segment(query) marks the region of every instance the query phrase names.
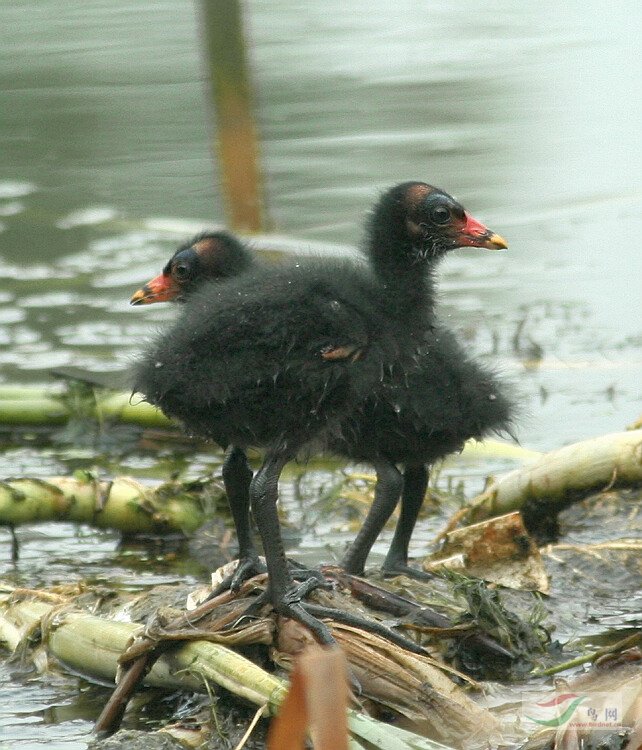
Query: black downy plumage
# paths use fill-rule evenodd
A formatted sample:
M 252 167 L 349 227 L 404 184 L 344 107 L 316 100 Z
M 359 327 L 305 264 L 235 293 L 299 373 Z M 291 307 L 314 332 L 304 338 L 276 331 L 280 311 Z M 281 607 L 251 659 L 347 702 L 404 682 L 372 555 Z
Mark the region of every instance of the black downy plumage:
M 269 575 L 268 594 L 276 610 L 308 624 L 322 640 L 330 640 L 325 627 L 309 615 L 301 603 L 292 603 L 292 582 L 287 569 L 276 514 L 277 482 L 282 467 L 305 445 L 315 441 L 350 457 L 373 461 L 380 477 L 374 506 L 346 560 L 348 570 L 360 572 L 371 545 L 397 503 L 401 482 L 395 463 L 406 463 L 401 517 L 386 568 L 406 568 L 408 542 L 425 489 L 425 464 L 457 447 L 469 436 L 506 425 L 510 403 L 499 391 L 492 375 L 468 360 L 450 333 L 438 326 L 433 316 L 433 267 L 448 250 L 463 245 L 494 248 L 505 247 L 504 241 L 470 217 L 452 197 L 421 182 L 400 184 L 383 195 L 370 218 L 367 249 L 371 270 L 346 262 L 297 262 L 272 268 L 253 268 L 247 251 L 240 250 L 240 277 L 197 284 L 176 323 L 152 345 L 137 367 L 136 388 L 169 415 L 180 418 L 191 431 L 232 447 L 223 473 L 239 538 L 242 577 L 258 569 L 249 529 L 248 496 L 263 543 Z M 480 422 L 471 433 L 471 416 L 463 417 L 457 427 L 421 423 L 440 414 L 436 403 L 427 411 L 415 402 L 415 390 L 425 382 L 434 382 L 433 401 L 456 380 L 475 372 L 482 375 L 459 404 L 481 397 L 501 407 L 495 412 L 480 410 Z M 250 445 L 266 448 L 264 464 L 253 479 L 242 450 Z M 200 255 L 209 242 L 207 234 L 175 255 Z M 433 381 L 427 359 L 439 363 L 439 377 Z M 449 358 L 464 362 L 460 372 L 449 371 Z M 186 264 L 169 262 L 168 267 L 189 275 Z M 152 301 L 144 288 L 132 302 Z M 438 435 L 430 449 L 415 446 Z M 456 411 L 458 397 L 448 398 Z

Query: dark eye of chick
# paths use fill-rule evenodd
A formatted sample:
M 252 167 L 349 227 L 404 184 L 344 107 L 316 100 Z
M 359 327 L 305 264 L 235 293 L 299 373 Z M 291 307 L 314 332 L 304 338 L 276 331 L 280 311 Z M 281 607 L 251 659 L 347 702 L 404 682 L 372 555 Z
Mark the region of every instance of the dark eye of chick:
M 183 280 L 187 279 L 190 275 L 190 266 L 185 263 L 179 263 L 174 265 L 172 269 L 172 274 L 175 278 L 179 280 Z
M 436 224 L 442 225 L 448 223 L 451 219 L 451 213 L 450 209 L 442 205 L 434 207 L 431 211 L 431 220 Z

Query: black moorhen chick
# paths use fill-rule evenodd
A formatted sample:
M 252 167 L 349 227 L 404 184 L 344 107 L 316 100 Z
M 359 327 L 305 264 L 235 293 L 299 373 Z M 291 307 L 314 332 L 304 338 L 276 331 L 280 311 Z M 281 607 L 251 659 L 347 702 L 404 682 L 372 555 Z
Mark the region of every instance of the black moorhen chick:
M 248 270 L 236 279 L 206 283 L 194 291 L 175 325 L 152 345 L 137 367 L 136 388 L 167 414 L 181 419 L 190 430 L 235 448 L 225 466 L 234 489 L 229 498 L 231 506 L 243 495 L 251 476 L 241 449 L 250 445 L 266 447 L 265 461 L 249 486 L 251 506 L 263 542 L 269 577 L 268 596 L 276 611 L 307 624 L 322 642 L 332 640 L 325 626 L 309 614 L 299 599 L 319 582 L 312 577 L 295 589 L 288 571 L 280 535 L 276 507 L 278 477 L 284 465 L 305 445 L 316 439 L 343 446 L 345 420 L 369 398 L 374 404 L 419 369 L 418 363 L 433 325 L 431 270 L 447 250 L 464 245 L 493 248 L 505 247 L 505 242 L 467 214 L 455 200 L 442 191 L 420 182 L 398 184 L 381 198 L 370 221 L 367 249 L 372 272 L 345 261 L 320 263 L 302 261 L 286 266 Z M 256 569 L 256 554 L 251 545 L 247 512 L 235 513 L 244 576 Z
M 402 495 L 402 514 L 382 570 L 388 574 L 403 573 L 416 576 L 418 572 L 408 566 L 408 544 L 424 497 L 428 479 L 427 466 L 449 454 L 458 451 L 467 439 L 483 437 L 493 432 L 510 432 L 513 407 L 505 390 L 492 371 L 470 358 L 447 329 L 438 325 L 427 333 L 419 354 L 418 368 L 407 376 L 402 384 L 390 383 L 384 393 L 368 399 L 342 423 L 342 435 L 330 438 L 328 450 L 348 458 L 375 463 L 379 479 L 375 495 L 376 499 L 359 535 L 344 558 L 343 565 L 348 572 L 362 574 L 368 552 Z M 134 294 L 130 302 L 135 305 L 171 300 L 185 300 L 191 291 L 208 279 L 226 278 L 252 267 L 253 258 L 246 246 L 225 231 L 201 234 L 179 248 L 159 275 Z M 248 521 L 248 499 L 234 505 Z M 398 463 L 404 466 L 403 478 L 397 467 Z M 241 535 L 249 536 L 249 529 Z

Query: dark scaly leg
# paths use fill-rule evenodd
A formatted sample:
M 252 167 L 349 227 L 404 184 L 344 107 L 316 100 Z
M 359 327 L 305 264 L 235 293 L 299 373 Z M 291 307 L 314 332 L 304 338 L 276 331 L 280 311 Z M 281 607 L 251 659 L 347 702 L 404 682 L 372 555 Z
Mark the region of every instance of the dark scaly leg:
M 268 572 L 268 585 L 267 596 L 275 611 L 282 615 L 299 621 L 311 630 L 320 643 L 330 645 L 335 642 L 327 626 L 307 612 L 301 603 L 301 599 L 312 590 L 322 584 L 318 578 L 311 577 L 296 585 L 289 571 L 282 541 L 276 505 L 278 497 L 278 480 L 284 466 L 296 453 L 296 449 L 284 444 L 267 453 L 263 464 L 250 483 L 250 495 L 252 512 L 262 539 Z
M 356 575 L 362 575 L 367 557 L 373 545 L 398 503 L 403 484 L 402 476 L 393 463 L 382 461 L 375 464 L 377 479 L 374 501 L 362 526 L 355 540 L 347 551 L 341 566 L 349 573 Z
M 250 499 L 249 490 L 253 474 L 248 464 L 245 452 L 240 448 L 232 446 L 226 457 L 222 470 L 222 475 L 228 502 L 235 526 L 239 548 L 239 562 L 235 571 L 221 582 L 214 593 L 218 594 L 227 589 L 237 591 L 243 582 L 266 570 L 260 561 L 252 539 L 250 519 Z
M 275 610 L 282 615 L 296 620 L 307 626 L 322 644 L 335 645 L 330 629 L 316 617 L 325 617 L 349 624 L 384 637 L 397 644 L 416 653 L 425 653 L 424 649 L 380 623 L 330 607 L 304 603 L 302 599 L 311 591 L 323 585 L 314 571 L 301 570 L 296 573 L 307 576 L 299 584 L 295 584 L 288 567 L 283 547 L 276 507 L 278 491 L 278 479 L 285 464 L 296 452 L 283 447 L 267 454 L 263 465 L 253 479 L 250 487 L 251 507 L 262 538 L 268 569 L 268 589 L 246 611 L 243 616 L 252 616 L 268 600 Z M 380 476 L 384 476 L 384 486 L 391 496 L 393 488 L 399 491 L 401 478 L 396 479 L 397 470 L 389 471 L 382 467 Z
M 236 570 L 219 584 L 212 595 L 217 595 L 226 590 L 238 591 L 244 582 L 255 575 L 266 572 L 266 567 L 260 560 L 252 538 L 250 518 L 250 501 L 249 490 L 253 474 L 249 466 L 245 452 L 240 448 L 232 446 L 227 455 L 222 468 L 222 475 L 228 502 L 235 526 L 239 549 L 238 553 L 239 561 Z M 297 580 L 303 580 L 315 575 L 323 584 L 325 580 L 320 571 L 308 571 L 292 562 L 291 567 L 293 577 Z
M 412 568 L 408 565 L 408 553 L 409 543 L 424 499 L 428 481 L 428 470 L 424 465 L 406 466 L 404 473 L 400 515 L 388 553 L 382 567 L 383 572 L 388 575 L 404 574 L 417 579 L 425 579 L 431 577 L 427 574 Z

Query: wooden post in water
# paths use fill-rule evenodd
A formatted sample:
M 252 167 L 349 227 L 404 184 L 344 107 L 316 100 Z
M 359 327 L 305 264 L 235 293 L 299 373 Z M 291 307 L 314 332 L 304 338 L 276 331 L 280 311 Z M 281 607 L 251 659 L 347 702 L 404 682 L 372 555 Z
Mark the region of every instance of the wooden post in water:
M 242 14 L 239 0 L 201 0 L 209 80 L 217 126 L 215 150 L 219 154 L 221 183 L 223 187 L 229 226 L 235 230 L 255 232 L 264 230 L 266 223 L 262 176 L 259 161 L 258 133 L 253 115 L 250 79 L 243 31 Z

